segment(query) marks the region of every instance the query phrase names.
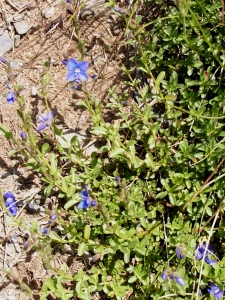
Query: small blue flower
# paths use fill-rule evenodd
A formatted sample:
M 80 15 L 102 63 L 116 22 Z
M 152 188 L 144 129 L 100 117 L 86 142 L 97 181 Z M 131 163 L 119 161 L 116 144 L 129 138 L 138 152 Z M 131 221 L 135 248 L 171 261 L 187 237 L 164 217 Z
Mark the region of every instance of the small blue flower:
M 2 57 L 0 57 L 0 61 L 3 63 L 7 63 L 7 60 Z
M 163 280 L 166 280 L 167 279 L 167 275 L 165 273 L 161 273 L 163 274 L 161 275 Z
M 8 192 L 4 194 L 5 201 L 5 205 L 8 211 L 15 217 L 17 213 L 17 207 L 15 201 L 15 197 L 13 193 L 12 192 Z
M 185 284 L 185 283 L 182 277 L 176 276 L 175 278 L 176 282 L 182 286 L 186 285 Z
M 49 230 L 48 229 L 46 226 L 43 230 L 43 234 L 46 235 L 47 235 Z
M 73 1 L 71 0 L 67 0 L 67 3 L 71 3 Z
M 7 93 L 6 98 L 7 102 L 10 104 L 14 103 L 16 98 L 15 93 L 10 91 L 10 92 Z
M 57 217 L 54 213 L 51 217 L 51 220 L 56 220 L 57 218 Z
M 207 289 L 210 294 L 214 294 L 213 295 L 215 299 L 219 299 L 223 297 L 223 291 L 220 290 L 218 286 L 211 282 L 211 284 L 210 282 L 211 288 Z
M 89 76 L 93 79 L 96 79 L 97 77 L 98 76 L 94 74 L 94 75 Z
M 78 209 L 82 209 L 90 207 L 91 203 L 91 200 L 89 196 L 87 187 L 85 186 L 84 185 L 84 189 L 81 193 L 81 197 L 82 199 L 81 201 L 77 206 Z
M 115 7 L 114 10 L 115 11 L 121 14 L 122 14 L 126 13 L 121 9 L 117 7 Z
M 180 259 L 184 258 L 186 256 L 181 252 L 180 247 L 177 247 L 175 251 L 177 254 L 177 258 Z
M 92 200 L 91 205 L 92 206 L 96 206 L 97 204 L 98 203 L 94 200 Z
M 66 65 L 68 70 L 69 70 L 66 76 L 66 78 L 68 82 L 72 82 L 77 80 L 82 81 L 86 81 L 88 80 L 88 76 L 86 72 L 89 66 L 89 63 L 84 61 L 83 62 L 79 62 L 75 59 L 74 58 L 70 58 L 67 63 Z
M 99 35 L 100 33 L 100 36 L 104 37 L 104 33 L 100 31 Z
M 206 257 L 205 260 L 206 263 L 210 265 L 218 263 L 217 262 L 217 260 L 210 259 L 209 257 Z
M 67 65 L 68 60 L 67 59 L 63 59 L 61 62 L 65 65 Z
M 217 261 L 209 258 L 209 254 L 210 255 L 215 252 L 213 252 L 213 248 L 212 244 L 209 244 L 207 249 L 206 244 L 204 244 L 201 246 L 196 247 L 197 251 L 196 250 L 195 256 L 196 260 L 199 260 L 203 258 L 205 252 L 206 252 L 205 257 L 205 262 L 209 264 L 210 265 L 217 263 Z
M 54 118 L 54 111 L 52 111 L 48 114 L 44 113 L 39 116 L 38 119 L 38 121 L 42 124 L 38 127 L 38 131 L 44 130 L 47 126 L 51 126 Z
M 27 136 L 25 132 L 21 132 L 20 136 L 21 136 L 22 139 L 26 139 Z

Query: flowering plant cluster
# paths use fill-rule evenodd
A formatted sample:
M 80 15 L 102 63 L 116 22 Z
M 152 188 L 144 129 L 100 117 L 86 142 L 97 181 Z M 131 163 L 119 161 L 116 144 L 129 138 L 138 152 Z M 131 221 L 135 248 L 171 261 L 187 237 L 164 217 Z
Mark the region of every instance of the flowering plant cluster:
M 118 85 L 108 89 L 109 101 L 93 96 L 88 89 L 89 67 L 85 43 L 81 38 L 76 12 L 72 17 L 81 59 L 64 57 L 62 62 L 65 66 L 65 84 L 74 89 L 80 88 L 81 100 L 76 100 L 76 105 L 87 111 L 90 118 L 91 143 L 86 145 L 75 134 L 69 142 L 54 122 L 54 113 L 47 101 L 47 90 L 51 72 L 46 71 L 43 77 L 41 93 L 44 99 L 47 112 L 39 115 L 37 131 L 48 130 L 49 135 L 36 134 L 31 118 L 24 108 L 25 101 L 16 84 L 6 96 L 7 103 L 12 103 L 16 100 L 20 110 L 18 114 L 22 121 L 21 138 L 17 141 L 10 130 L 0 124 L 0 131 L 16 145 L 11 153 L 23 156 L 25 166 L 37 173 L 44 182 L 44 192 L 46 196 L 57 195 L 57 214 L 52 214 L 42 228 L 34 217 L 30 230 L 32 238 L 27 242 L 40 252 L 47 268 L 52 269 L 52 261 L 57 250 L 66 251 L 68 255 L 82 257 L 85 266 L 72 275 L 66 265 L 54 270 L 55 274 L 45 280 L 40 293 L 40 300 L 45 300 L 51 296 L 60 299 L 74 298 L 88 300 L 100 295 L 107 299 L 198 299 L 223 299 L 225 278 L 224 235 L 224 180 L 225 168 L 224 145 L 225 139 L 224 122 L 225 52 L 223 32 L 223 7 L 220 1 L 174 1 L 172 5 L 164 1 L 142 2 L 140 7 L 138 1 L 124 12 L 119 8 L 113 9 L 125 34 L 120 47 L 114 47 L 106 34 L 98 33 L 96 38 L 104 48 L 106 56 L 117 59 L 122 68 L 123 76 L 118 76 Z M 13 215 L 18 214 L 14 195 L 9 192 L 4 195 L 6 208 Z M 110 78 L 106 67 L 98 72 L 99 83 Z M 63 6 L 73 10 L 75 1 L 63 1 L 73 4 Z M 213 241 L 216 256 L 211 244 L 199 243 L 208 240 Z M 105 4 L 115 8 L 115 0 Z M 12 222 L 22 222 L 22 218 L 17 217 Z M 0 59 L 2 67 L 10 65 Z M 156 16 L 149 22 L 152 10 Z M 130 92 L 122 88 L 127 84 Z M 125 49 L 127 56 L 120 55 Z M 96 147 L 90 147 L 92 141 Z M 93 72 L 90 78 L 95 79 Z M 97 147 L 98 140 L 101 145 Z

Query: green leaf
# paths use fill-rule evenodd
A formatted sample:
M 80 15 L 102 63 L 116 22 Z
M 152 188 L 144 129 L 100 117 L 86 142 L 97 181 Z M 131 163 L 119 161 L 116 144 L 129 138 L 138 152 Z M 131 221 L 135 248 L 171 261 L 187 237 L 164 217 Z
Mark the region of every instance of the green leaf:
M 85 225 L 84 236 L 85 240 L 87 240 L 88 241 L 90 237 L 91 229 L 92 228 L 88 225 Z
M 156 199 L 163 199 L 166 195 L 167 197 L 168 192 L 166 191 L 162 191 L 164 192 L 159 192 L 161 193 L 157 194 Z
M 50 145 L 48 143 L 44 143 L 42 146 L 42 150 L 41 151 L 43 155 L 44 156 L 45 156 L 46 152 L 47 154 L 50 148 Z
M 72 199 L 68 201 L 64 206 L 65 209 L 67 210 L 74 205 L 77 204 L 78 200 L 76 199 Z
M 126 151 L 122 148 L 117 148 L 111 151 L 110 151 L 109 155 L 111 159 L 112 158 L 121 154 L 125 152 Z
M 80 245 L 79 243 L 78 252 L 78 256 L 82 256 L 85 251 L 86 251 L 87 247 L 85 243 L 83 241 Z
M 51 239 L 58 242 L 62 242 L 63 241 L 61 237 L 54 231 L 50 231 L 48 235 Z
M 51 278 L 47 277 L 45 280 L 45 283 L 49 289 L 50 290 L 53 292 L 56 290 L 54 282 Z
M 160 72 L 160 73 L 157 78 L 155 82 L 155 84 L 158 88 L 161 82 L 164 78 L 165 76 L 165 72 L 164 71 Z
M 166 100 L 175 101 L 177 97 L 176 95 L 172 94 L 167 94 L 165 97 Z

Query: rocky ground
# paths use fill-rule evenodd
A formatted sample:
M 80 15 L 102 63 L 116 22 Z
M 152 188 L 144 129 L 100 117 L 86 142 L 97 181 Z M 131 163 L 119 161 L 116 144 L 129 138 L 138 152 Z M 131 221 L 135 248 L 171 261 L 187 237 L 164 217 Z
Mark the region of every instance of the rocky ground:
M 59 4 L 64 1 L 45 0 L 0 0 L 1 13 L 0 28 L 0 56 L 5 58 L 9 62 L 15 76 L 16 83 L 22 85 L 27 107 L 35 124 L 37 124 L 37 117 L 46 110 L 41 92 L 41 81 L 44 71 L 43 63 L 47 60 L 50 64 L 49 72 L 51 80 L 48 86 L 48 99 L 51 107 L 57 115 L 57 124 L 63 128 L 65 132 L 75 132 L 81 136 L 87 137 L 91 122 L 86 111 L 74 105 L 82 97 L 82 93 L 68 87 L 66 80 L 66 67 L 61 62 L 64 56 L 78 58 L 77 39 L 70 21 L 74 13 L 79 14 L 80 33 L 81 37 L 86 43 L 87 52 L 84 59 L 90 63 L 88 87 L 91 92 L 105 104 L 108 100 L 107 90 L 116 86 L 120 89 L 126 89 L 121 83 L 123 79 L 120 67 L 120 59 L 124 59 L 122 47 L 118 45 L 123 38 L 124 25 L 122 19 L 109 9 L 105 9 L 103 0 L 90 0 L 84 9 L 80 10 L 78 0 L 73 0 L 69 3 Z M 0 207 L 0 267 L 12 272 L 14 276 L 14 281 L 4 273 L 0 271 L 0 300 L 31 299 L 19 289 L 18 278 L 25 282 L 34 290 L 39 290 L 46 276 L 52 275 L 44 267 L 38 253 L 24 251 L 24 243 L 30 233 L 21 227 L 14 227 L 7 224 L 9 218 Z M 0 135 L 0 147 L 1 151 L 0 164 L 0 185 L 3 194 L 8 191 L 14 192 L 20 210 L 17 216 L 24 216 L 25 224 L 29 227 L 33 218 L 37 219 L 41 231 L 47 223 L 49 216 L 45 213 L 45 209 L 51 209 L 57 206 L 57 200 L 54 196 L 46 199 L 43 193 L 43 183 L 38 175 L 31 172 L 25 168 L 22 158 L 14 157 L 9 159 L 8 154 L 13 145 Z M 5 127 L 12 129 L 15 136 L 19 141 L 21 129 L 17 113 L 18 103 L 8 104 L 5 98 L 5 94 L 12 89 L 12 83 L 6 72 L 6 65 L 1 61 L 0 72 L 0 113 L 1 121 Z M 55 266 L 67 263 L 68 273 L 73 274 L 86 263 L 77 258 L 68 246 L 64 252 L 58 252 L 55 256 Z M 105 112 L 106 121 L 112 122 L 113 114 Z M 86 151 L 91 147 L 97 147 L 91 144 Z M 123 6 L 122 2 L 117 4 Z M 90 154 L 93 149 L 89 149 Z

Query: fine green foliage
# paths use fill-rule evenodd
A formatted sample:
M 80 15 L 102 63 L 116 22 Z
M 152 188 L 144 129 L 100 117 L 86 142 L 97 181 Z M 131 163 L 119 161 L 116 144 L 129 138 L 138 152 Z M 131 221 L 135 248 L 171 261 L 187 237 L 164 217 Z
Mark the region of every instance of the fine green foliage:
M 60 234 L 52 230 L 44 236 L 38 233 L 35 223 L 32 229 L 35 237 L 32 246 L 41 253 L 46 266 L 56 272 L 54 277 L 45 279 L 39 298 L 45 300 L 50 293 L 58 299 L 70 299 L 74 296 L 84 300 L 92 299 L 92 294 L 97 291 L 109 299 L 165 299 L 167 294 L 176 299 L 200 299 L 202 294 L 205 299 L 212 299 L 214 294 L 207 291 L 212 281 L 222 292 L 225 279 L 224 238 L 225 233 L 223 215 L 225 205 L 224 192 L 225 178 L 224 155 L 225 143 L 224 118 L 225 82 L 224 78 L 225 44 L 224 25 L 221 18 L 221 1 L 198 0 L 194 1 L 179 0 L 170 2 L 158 0 L 154 2 L 149 0 L 144 3 L 144 10 L 154 6 L 159 15 L 149 21 L 136 12 L 138 1 L 134 2 L 132 11 L 120 15 L 125 25 L 126 43 L 132 51 L 131 63 L 144 81 L 134 75 L 133 67 L 121 64 L 121 68 L 127 76 L 126 84 L 138 94 L 138 104 L 126 94 L 118 93 L 116 87 L 108 91 L 111 101 L 104 108 L 100 99 L 95 99 L 84 86 L 83 100 L 76 103 L 88 110 L 93 124 L 91 130 L 92 136 L 103 143 L 101 148 L 89 157 L 85 155 L 76 135 L 69 143 L 54 122 L 43 140 L 34 134 L 29 114 L 24 109 L 25 100 L 18 95 L 23 130 L 27 133 L 27 140 L 20 145 L 15 141 L 11 131 L 0 125 L 0 131 L 17 145 L 12 154 L 20 152 L 25 158 L 27 167 L 41 174 L 45 185 L 45 196 L 51 195 L 53 189 L 57 191 L 62 204 L 55 213 L 57 217 L 56 223 L 61 225 L 63 229 Z M 71 245 L 79 257 L 85 257 L 86 268 L 70 276 L 64 264 L 59 270 L 49 265 L 53 256 L 52 249 L 57 245 L 63 249 L 65 244 Z M 97 204 L 84 209 L 78 209 L 83 186 L 88 186 L 89 198 Z M 110 124 L 105 122 L 103 108 L 116 112 L 119 117 Z M 197 247 L 203 245 L 213 245 L 214 253 L 206 251 L 201 259 L 196 256 Z M 50 79 L 47 71 L 41 82 L 47 109 L 47 86 Z M 80 41 L 81 57 L 85 56 L 84 41 Z M 208 264 L 205 260 L 209 255 L 215 262 Z M 113 1 L 106 6 L 116 6 Z

